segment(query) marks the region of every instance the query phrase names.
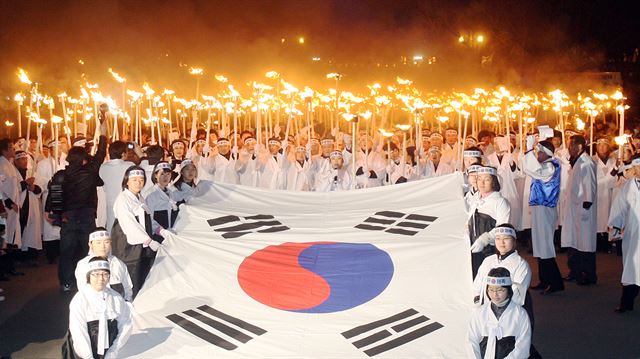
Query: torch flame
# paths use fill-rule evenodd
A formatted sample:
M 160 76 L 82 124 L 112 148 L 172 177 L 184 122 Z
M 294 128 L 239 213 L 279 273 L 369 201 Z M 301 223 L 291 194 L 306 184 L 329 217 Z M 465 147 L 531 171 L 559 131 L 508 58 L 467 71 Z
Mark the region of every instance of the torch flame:
M 270 71 L 266 73 L 265 76 L 270 79 L 276 79 L 280 77 L 280 74 L 275 71 Z
M 17 73 L 19 80 L 23 83 L 31 85 L 32 83 L 27 74 L 22 68 L 18 68 L 18 72 Z
M 220 82 L 224 83 L 228 82 L 228 80 L 225 76 L 218 74 L 216 74 L 215 77 L 216 80 Z
M 122 83 L 126 82 L 126 78 L 125 78 L 121 76 L 117 73 L 112 70 L 112 68 L 107 69 L 118 83 Z
M 203 69 L 201 68 L 194 68 L 192 66 L 189 70 L 189 73 L 193 75 L 202 75 L 203 73 Z
M 146 95 L 148 96 L 152 96 L 155 92 L 146 81 L 142 86 L 144 90 Z
M 14 96 L 14 101 L 21 103 L 24 101 L 24 96 L 23 98 L 22 94 L 18 93 Z

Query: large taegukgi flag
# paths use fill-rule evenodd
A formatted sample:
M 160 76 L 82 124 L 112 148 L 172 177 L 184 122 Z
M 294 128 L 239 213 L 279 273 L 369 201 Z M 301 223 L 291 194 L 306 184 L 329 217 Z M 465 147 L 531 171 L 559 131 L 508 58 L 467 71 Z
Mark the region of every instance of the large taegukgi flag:
M 337 193 L 320 193 L 269 191 L 241 186 L 212 184 L 206 194 L 181 207 L 176 237 L 166 241 L 142 290 L 134 302 L 136 313 L 133 335 L 120 354 L 124 357 L 157 358 L 465 358 L 464 346 L 472 299 L 469 245 L 463 234 L 465 219 L 461 190 L 461 175 L 453 175 L 392 186 Z

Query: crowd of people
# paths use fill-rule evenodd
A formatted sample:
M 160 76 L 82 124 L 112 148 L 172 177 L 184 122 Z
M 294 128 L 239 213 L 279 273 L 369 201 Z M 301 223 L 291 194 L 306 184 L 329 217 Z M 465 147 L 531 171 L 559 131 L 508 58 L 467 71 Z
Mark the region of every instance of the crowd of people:
M 346 134 L 335 131 L 319 136 L 309 128 L 287 137 L 278 132 L 264 137 L 249 129 L 236 133 L 197 129 L 188 140 L 176 133 L 165 149 L 144 136 L 139 143 L 108 139 L 104 112 L 93 140 L 78 134 L 70 143 L 67 136 L 49 139 L 0 139 L 0 183 L 2 246 L 0 257 L 0 281 L 20 274 L 15 264 L 36 265 L 41 251 L 49 263 L 57 262 L 61 293 L 76 293 L 71 303 L 69 334 L 63 350 L 65 357 L 100 358 L 115 357 L 130 333 L 132 317 L 131 303 L 144 283 L 163 241 L 173 235 L 172 229 L 181 204 L 204 192 L 206 182 L 237 184 L 275 190 L 328 192 L 390 185 L 461 172 L 465 181 L 462 191 L 468 216 L 466 230 L 471 250 L 475 311 L 470 323 L 468 340 L 470 357 L 536 357 L 531 338 L 534 319 L 530 288 L 546 295 L 565 290 L 564 281 L 574 281 L 585 286 L 597 284 L 596 251 L 620 253 L 623 259 L 622 294 L 616 312 L 632 311 L 640 286 L 640 137 L 637 133 L 621 146 L 615 146 L 610 135 L 599 134 L 591 144 L 583 133 L 572 130 L 532 133 L 521 139 L 514 133 L 498 135 L 487 129 L 461 139 L 457 129 L 449 128 L 442 133 L 423 129 L 421 137 L 409 142 L 401 132 L 387 138 L 375 133 Z M 518 255 L 517 246 L 531 249 L 538 266 L 538 282 L 531 287 L 532 273 L 527 261 Z M 556 261 L 556 247 L 567 250 L 569 273 L 562 275 Z

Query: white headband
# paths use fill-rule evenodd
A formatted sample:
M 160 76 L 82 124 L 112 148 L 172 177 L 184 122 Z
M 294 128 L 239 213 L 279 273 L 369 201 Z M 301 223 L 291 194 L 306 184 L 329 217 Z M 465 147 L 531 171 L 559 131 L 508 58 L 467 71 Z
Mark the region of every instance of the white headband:
M 463 157 L 481 157 L 482 155 L 480 151 L 474 150 L 465 150 L 463 153 Z
M 596 144 L 610 144 L 609 140 L 605 138 L 601 138 L 596 141 Z
M 553 152 L 552 152 L 547 148 L 544 146 L 540 144 L 536 144 L 538 145 L 536 146 L 539 151 L 542 151 L 549 156 L 554 156 Z
M 457 130 L 451 129 L 447 130 L 445 132 L 446 135 L 453 134 L 457 134 Z
M 505 227 L 497 227 L 493 229 L 492 232 L 495 235 L 506 235 L 516 238 L 516 232 L 513 228 Z
M 319 144 L 320 142 L 318 139 L 314 138 L 312 138 L 310 142 L 314 144 Z
M 247 137 L 244 141 L 244 144 L 249 144 L 247 143 L 254 141 L 252 142 L 257 142 L 255 138 L 251 137 Z
M 485 281 L 487 285 L 500 286 L 508 286 L 512 285 L 512 281 L 510 277 L 495 277 L 487 276 Z
M 217 145 L 221 146 L 230 145 L 230 141 L 226 139 L 222 139 L 224 140 L 219 140 L 217 141 Z
M 268 145 L 281 145 L 280 141 L 278 140 L 269 140 L 268 143 Z
M 334 140 L 332 139 L 323 139 L 321 142 L 322 145 L 332 145 L 334 144 Z
M 129 172 L 128 176 L 130 177 L 128 178 L 135 177 L 146 177 L 145 172 L 144 170 L 140 170 L 136 169 Z
M 478 144 L 477 143 L 477 140 L 473 138 L 468 137 L 468 138 L 465 139 L 465 142 L 470 143 L 474 145 Z
M 183 168 L 188 165 L 190 165 L 195 166 L 192 160 L 188 159 L 184 159 L 186 160 L 181 161 L 181 164 L 182 168 Z
M 196 142 L 196 144 L 206 144 L 206 141 L 203 139 L 198 139 Z
M 92 240 L 106 239 L 110 239 L 110 233 L 104 230 L 98 230 L 100 231 L 95 231 L 90 234 L 89 238 L 89 242 L 94 241 Z
M 93 261 L 88 263 L 88 268 L 87 273 L 89 273 L 95 270 L 105 270 L 110 272 L 110 269 L 109 262 L 105 260 L 96 260 L 98 261 Z
M 443 136 L 439 133 L 432 133 L 430 137 L 434 137 L 441 138 L 442 140 Z
M 441 152 L 441 149 L 437 146 L 431 146 L 429 149 L 429 153 L 434 152 Z
M 486 173 L 493 175 L 493 176 L 497 176 L 497 172 L 495 168 L 493 167 L 487 166 L 483 166 L 479 168 L 478 167 L 477 174 Z
M 640 166 L 640 158 L 636 158 L 632 160 L 631 165 L 634 166 Z
M 73 147 L 80 147 L 85 146 L 87 142 L 86 139 L 82 139 L 78 140 L 73 143 Z
M 483 166 L 477 164 L 473 164 L 468 167 L 467 172 L 468 174 L 473 173 L 477 173 L 478 169 L 482 168 Z
M 343 155 L 341 151 L 335 150 L 330 153 L 330 158 L 343 158 Z
M 15 160 L 18 160 L 23 158 L 27 158 L 29 156 L 27 152 L 22 152 L 15 155 Z
M 161 169 L 165 170 L 164 169 L 171 171 L 171 165 L 169 163 L 165 162 L 160 162 L 162 163 L 158 163 L 156 167 L 156 171 Z
M 306 148 L 303 146 L 300 146 L 296 147 L 296 152 L 306 152 Z

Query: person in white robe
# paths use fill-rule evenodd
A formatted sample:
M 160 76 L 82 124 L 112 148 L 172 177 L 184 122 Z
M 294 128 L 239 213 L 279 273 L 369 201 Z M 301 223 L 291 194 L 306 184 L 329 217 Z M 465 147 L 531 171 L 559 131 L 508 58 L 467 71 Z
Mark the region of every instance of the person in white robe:
M 562 246 L 567 248 L 568 264 L 570 272 L 566 280 L 576 280 L 579 285 L 588 285 L 597 283 L 596 266 L 596 252 L 597 214 L 597 190 L 596 165 L 586 151 L 586 141 L 584 137 L 579 135 L 573 135 L 569 142 L 569 146 L 571 169 L 565 195 L 566 210 L 562 228 Z
M 531 231 L 533 255 L 537 259 L 539 283 L 531 289 L 542 290 L 541 294 L 547 294 L 564 290 L 564 284 L 555 257 L 554 234 L 556 226 L 558 213 L 556 208 L 560 197 L 561 170 L 559 161 L 554 157 L 553 144 L 549 141 L 540 141 L 536 146 L 537 153 L 533 149 L 535 141 L 534 136 L 528 136 L 526 141 L 527 151 L 524 157 L 523 164 L 526 175 L 531 178 L 530 196 L 529 201 L 526 205 L 531 207 Z
M 432 144 L 442 149 L 442 157 L 441 161 L 448 164 L 454 169 L 456 165 L 459 162 L 461 154 L 460 148 L 460 144 L 458 141 L 458 130 L 451 128 L 445 129 L 444 138 L 444 143 L 439 146 L 436 144 Z
M 316 174 L 315 183 L 315 191 L 322 192 L 345 191 L 351 189 L 352 183 L 351 175 L 344 165 L 344 161 L 342 151 L 336 150 L 330 153 L 331 166 Z
M 292 191 L 311 191 L 312 187 L 310 174 L 312 166 L 310 162 L 306 160 L 306 148 L 302 146 L 297 146 L 291 158 L 286 159 L 284 170 L 285 176 L 285 189 Z M 328 166 L 330 164 L 329 160 L 325 160 Z
M 612 231 L 611 241 L 622 236 L 622 246 L 623 268 L 621 280 L 622 286 L 622 294 L 619 305 L 615 310 L 616 312 L 623 313 L 634 309 L 634 302 L 640 290 L 640 155 L 636 155 L 631 163 L 634 174 L 634 178 L 627 181 L 612 204 L 608 224 Z
M 36 263 L 38 251 L 42 250 L 42 217 L 41 198 L 42 190 L 35 182 L 35 177 L 28 177 L 27 169 L 29 154 L 23 151 L 17 151 L 14 159 L 14 163 L 20 180 L 19 210 L 19 217 L 21 236 L 21 250 L 23 253 L 23 259 L 33 265 Z
M 132 281 L 134 297 L 142 287 L 152 266 L 156 251 L 160 248 L 163 240 L 170 237 L 171 233 L 152 219 L 150 210 L 141 194 L 146 178 L 145 172 L 142 168 L 135 166 L 128 169 L 125 173 L 123 190 L 116 200 L 114 207 L 114 212 L 116 219 L 111 233 L 113 254 L 126 264 Z
M 120 260 L 111 254 L 111 238 L 109 232 L 102 228 L 96 228 L 96 231 L 92 232 L 89 237 L 89 251 L 87 256 L 79 261 L 75 269 L 75 273 L 77 288 L 81 288 L 87 284 L 86 279 L 86 274 L 89 268 L 89 261 L 95 256 L 107 258 L 110 269 L 110 279 L 107 286 L 112 289 L 122 296 L 126 301 L 131 302 L 133 297 L 133 286 L 125 263 Z
M 508 223 L 510 216 L 510 209 L 509 204 L 505 198 L 500 195 L 500 186 L 497 175 L 497 170 L 493 167 L 485 166 L 477 169 L 477 181 L 479 193 L 471 204 L 470 202 L 469 215 L 467 226 L 468 235 L 472 245 L 483 233 L 490 231 L 499 224 Z M 493 254 L 493 248 L 486 248 L 481 252 L 472 254 L 472 274 L 475 278 L 478 269 L 485 257 L 489 256 Z
M 239 152 L 239 157 L 235 164 L 235 169 L 239 178 L 239 184 L 252 187 L 256 187 L 260 180 L 260 162 L 264 160 L 266 156 L 266 151 L 262 145 L 258 145 L 256 139 L 253 137 L 247 137 L 244 141 L 244 146 Z
M 21 235 L 19 218 L 20 208 L 20 178 L 18 172 L 12 162 L 15 156 L 15 151 L 14 144 L 8 139 L 2 139 L 0 142 L 0 193 L 7 215 L 6 220 L 6 225 L 4 237 L 4 244 L 11 244 L 21 248 Z
M 48 262 L 53 263 L 59 254 L 60 242 L 60 227 L 53 225 L 53 220 L 50 216 L 50 213 L 45 210 L 45 204 L 49 195 L 49 183 L 56 171 L 63 170 L 67 166 L 66 157 L 66 153 L 61 150 L 60 141 L 56 141 L 50 140 L 47 145 L 48 149 L 47 154 L 44 159 L 37 163 L 35 176 L 37 185 L 43 190 L 42 197 L 42 207 L 43 211 L 42 218 L 43 246 Z M 56 147 L 58 147 L 58 161 L 55 160 Z
M 171 164 L 167 162 L 162 161 L 155 166 L 152 178 L 154 184 L 150 191 L 143 195 L 149 208 L 152 218 L 164 228 L 172 228 L 178 215 L 178 210 L 177 198 L 175 194 L 175 188 L 170 185 L 173 172 Z
M 217 141 L 217 146 L 211 150 L 208 157 L 203 158 L 197 163 L 193 162 L 196 166 L 198 170 L 198 178 L 201 180 L 206 180 L 218 183 L 239 184 L 239 179 L 238 174 L 235 168 L 238 156 L 237 149 L 231 149 L 231 142 L 225 138 L 219 138 Z
M 532 329 L 526 311 L 513 298 L 512 282 L 509 270 L 503 267 L 491 269 L 484 280 L 486 284 L 485 292 L 491 301 L 486 303 L 473 312 L 469 325 L 467 340 L 467 352 L 469 358 L 482 359 L 503 359 L 507 358 L 520 359 L 529 358 L 530 353 Z
M 181 162 L 180 174 L 173 184 L 173 196 L 178 206 L 183 203 L 188 202 L 190 198 L 199 196 L 203 193 L 202 189 L 206 183 L 212 183 L 209 181 L 201 181 L 197 178 L 198 174 L 198 170 L 191 160 L 186 159 Z M 199 186 L 201 182 L 204 185 Z
M 431 146 L 428 150 L 428 158 L 423 162 L 424 170 L 421 170 L 421 177 L 426 178 L 437 177 L 453 173 L 453 168 L 451 163 L 443 160 L 443 154 L 441 149 L 437 146 Z
M 96 358 L 113 359 L 118 358 L 118 354 L 129 338 L 132 327 L 133 318 L 130 306 L 119 294 L 107 286 L 110 279 L 110 266 L 105 257 L 95 257 L 88 262 L 88 270 L 85 275 L 85 282 L 89 284 L 79 288 L 79 292 L 72 299 L 69 308 L 69 330 L 63 346 L 62 355 L 63 359 L 72 358 Z
M 517 189 L 516 184 L 516 180 L 520 177 L 520 173 L 517 169 L 514 153 L 511 150 L 511 145 L 508 137 L 502 136 L 497 136 L 494 140 L 495 151 L 487 156 L 488 165 L 498 168 L 497 169 L 501 187 L 500 191 L 502 195 L 509 203 L 511 210 L 510 223 L 519 230 L 521 229 L 522 196 Z
M 593 159 L 596 164 L 597 176 L 597 250 L 604 252 L 609 252 L 608 229 L 607 224 L 610 210 L 613 191 L 616 183 L 616 179 L 617 171 L 613 171 L 616 165 L 616 158 L 611 153 L 611 146 L 608 138 L 604 137 L 599 137 L 595 143 L 595 149 L 596 153 L 593 155 Z
M 258 187 L 275 190 L 276 189 L 284 189 L 285 185 L 285 173 L 284 169 L 287 161 L 285 153 L 282 150 L 282 146 L 280 140 L 272 137 L 268 141 L 268 149 L 269 154 L 265 156 L 263 161 L 260 162 L 259 166 L 260 176 L 260 180 L 258 184 Z

